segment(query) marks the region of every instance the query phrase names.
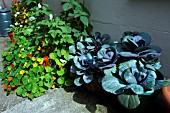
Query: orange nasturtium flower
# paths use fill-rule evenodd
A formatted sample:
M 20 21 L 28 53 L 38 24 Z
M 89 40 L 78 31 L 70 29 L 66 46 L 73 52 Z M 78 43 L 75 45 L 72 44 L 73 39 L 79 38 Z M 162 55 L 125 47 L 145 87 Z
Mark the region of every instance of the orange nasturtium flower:
M 55 80 L 56 80 L 56 77 L 54 75 L 52 79 Z
M 59 69 L 63 69 L 63 66 L 59 66 Z
M 26 72 L 23 70 L 21 70 L 20 73 L 22 75 Z
M 39 65 L 37 63 L 33 63 L 33 67 L 37 67 Z
M 10 82 L 12 81 L 12 77 L 8 77 L 7 81 Z
M 41 50 L 41 46 L 38 46 L 37 50 Z
M 3 89 L 5 90 L 7 86 L 6 84 L 3 84 Z
M 32 61 L 35 61 L 37 59 L 34 57 L 32 57 Z
M 12 88 L 9 84 L 8 86 L 8 91 L 11 91 L 12 89 Z

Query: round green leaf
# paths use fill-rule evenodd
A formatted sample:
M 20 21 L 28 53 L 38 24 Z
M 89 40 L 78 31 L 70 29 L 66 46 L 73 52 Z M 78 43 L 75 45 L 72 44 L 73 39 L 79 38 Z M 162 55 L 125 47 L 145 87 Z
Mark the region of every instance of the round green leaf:
M 39 89 L 37 84 L 34 83 L 32 86 L 32 91 L 30 92 L 35 93 L 39 90 Z
M 19 80 L 18 78 L 13 78 L 13 80 L 12 80 L 15 85 L 18 86 L 20 81 Z
M 25 85 L 29 83 L 29 77 L 28 76 L 24 76 L 22 79 L 22 83 Z
M 63 83 L 64 85 L 65 79 L 64 77 L 63 77 L 59 77 L 57 80 L 58 84 L 62 85 Z

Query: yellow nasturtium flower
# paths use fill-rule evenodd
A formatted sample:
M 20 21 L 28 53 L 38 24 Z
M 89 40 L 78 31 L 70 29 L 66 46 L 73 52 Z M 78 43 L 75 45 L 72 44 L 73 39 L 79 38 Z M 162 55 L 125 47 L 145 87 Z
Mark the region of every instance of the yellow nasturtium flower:
M 26 97 L 29 97 L 29 94 L 26 94 Z
M 24 48 L 21 48 L 21 51 L 24 51 Z
M 43 59 L 42 58 L 38 58 L 37 61 L 40 63 L 38 64 L 43 64 Z
M 21 54 L 18 54 L 18 57 L 21 57 Z
M 26 72 L 23 70 L 21 70 L 20 73 L 22 75 Z
M 32 61 L 35 61 L 37 59 L 34 57 L 32 57 Z
M 33 63 L 33 67 L 37 67 L 39 65 L 37 63 Z
M 26 61 L 24 64 L 25 68 L 27 64 L 27 63 Z
M 28 19 L 27 20 L 26 18 L 25 23 L 28 23 Z
M 24 18 L 25 20 L 26 16 L 25 14 L 23 18 Z
M 53 84 L 51 88 L 55 88 L 55 84 L 54 86 Z

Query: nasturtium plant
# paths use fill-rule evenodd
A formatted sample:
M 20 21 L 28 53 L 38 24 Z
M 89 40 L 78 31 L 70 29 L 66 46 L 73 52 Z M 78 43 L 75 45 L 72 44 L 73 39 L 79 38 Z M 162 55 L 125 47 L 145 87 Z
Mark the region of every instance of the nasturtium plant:
M 71 17 L 66 14 L 61 16 L 53 17 L 50 10 L 48 5 L 41 2 L 41 0 L 24 0 L 20 2 L 12 2 L 12 8 L 13 16 L 14 20 L 9 31 L 12 32 L 10 39 L 12 40 L 8 42 L 9 49 L 3 51 L 2 54 L 3 62 L 2 60 L 3 68 L 1 73 L 2 83 L 4 90 L 9 94 L 12 92 L 16 92 L 17 95 L 31 99 L 42 95 L 50 88 L 70 86 L 74 85 L 73 83 L 73 79 L 70 75 L 69 71 L 67 70 L 69 65 L 68 59 L 69 55 L 69 46 L 75 43 L 81 37 L 87 37 L 89 34 L 89 30 L 87 33 L 86 29 L 89 23 L 89 18 L 83 19 L 82 18 L 72 17 L 73 20 L 76 18 L 77 21 L 81 21 L 81 23 L 76 23 L 79 27 L 84 26 L 80 29 L 72 25 L 73 21 L 68 21 Z M 86 12 L 87 11 L 80 7 L 83 7 L 83 5 L 75 1 L 77 7 L 81 8 L 80 13 Z M 67 13 L 68 10 L 65 10 L 65 5 L 64 4 L 62 13 Z M 75 12 L 77 8 L 72 7 L 71 11 Z M 81 14 L 88 18 L 90 16 L 86 14 Z

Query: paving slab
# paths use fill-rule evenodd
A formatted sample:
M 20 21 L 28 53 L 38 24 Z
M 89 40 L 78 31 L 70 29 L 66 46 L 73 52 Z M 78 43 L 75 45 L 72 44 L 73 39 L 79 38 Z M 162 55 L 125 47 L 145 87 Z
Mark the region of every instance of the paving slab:
M 102 105 L 98 104 L 97 105 L 97 100 L 91 96 L 83 94 L 79 94 L 79 96 L 74 92 L 67 92 L 63 89 L 61 89 L 55 88 L 57 89 L 52 89 L 48 90 L 48 92 L 42 96 L 34 99 L 31 101 L 27 99 L 9 108 L 2 112 L 3 113 L 107 113 L 107 108 Z M 75 99 L 78 99 L 78 102 L 76 102 L 77 100 Z M 88 100 L 88 104 L 87 102 Z M 86 97 L 87 96 L 89 97 Z M 80 97 L 82 98 L 79 98 Z M 84 98 L 85 97 L 87 98 Z

